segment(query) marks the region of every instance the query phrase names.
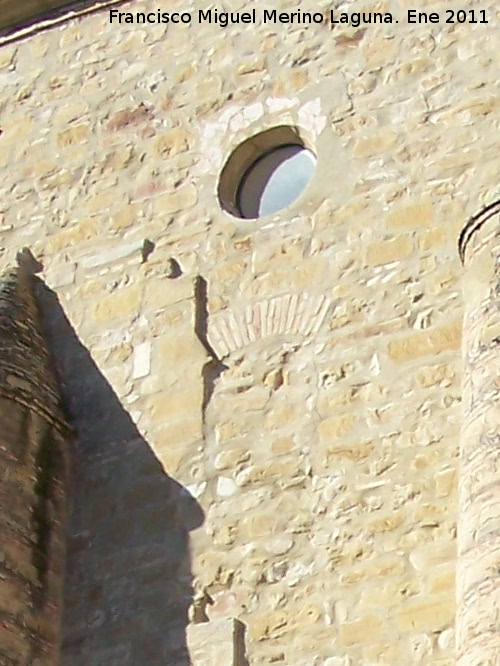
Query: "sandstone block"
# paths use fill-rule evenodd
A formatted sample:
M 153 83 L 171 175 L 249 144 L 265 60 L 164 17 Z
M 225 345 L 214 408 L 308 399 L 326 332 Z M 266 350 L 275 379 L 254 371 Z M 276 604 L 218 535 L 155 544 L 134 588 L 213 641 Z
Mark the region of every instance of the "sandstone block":
M 455 376 L 455 372 L 452 365 L 444 365 L 426 366 L 418 369 L 415 377 L 418 385 L 421 387 L 427 388 L 433 386 L 441 386 L 446 387 L 451 385 Z
M 241 528 L 240 532 L 243 537 L 251 540 L 259 538 L 263 536 L 271 534 L 277 531 L 278 527 L 278 518 L 268 514 L 260 513 L 247 518 L 244 518 L 241 523 Z
M 192 666 L 244 666 L 244 629 L 242 624 L 235 620 L 223 618 L 197 624 L 189 624 L 186 629 L 186 639 L 191 659 Z
M 329 443 L 323 459 L 323 464 L 327 466 L 335 464 L 344 459 L 345 460 L 358 461 L 369 457 L 374 452 L 374 443 L 370 440 L 366 440 L 364 441 L 355 441 L 347 442 L 339 441 L 335 443 Z
M 244 273 L 247 267 L 247 262 L 241 259 L 229 261 L 218 265 L 215 272 L 216 278 L 219 282 L 235 281 L 239 280 Z
M 407 258 L 413 253 L 413 242 L 410 236 L 405 235 L 401 235 L 392 239 L 384 241 L 378 241 L 367 246 L 366 254 L 366 262 L 368 266 L 377 266 L 402 260 Z
M 194 294 L 194 286 L 192 280 L 187 277 L 180 277 L 174 280 L 169 279 L 165 276 L 160 277 L 150 277 L 147 284 L 145 294 L 145 305 L 159 309 L 173 304 L 193 298 Z M 192 304 L 185 304 L 186 309 L 191 310 Z
M 82 100 L 80 101 L 75 101 L 70 103 L 66 103 L 55 113 L 54 118 L 57 124 L 61 124 L 63 125 L 68 124 L 82 117 L 88 110 L 89 104 Z
M 397 139 L 397 133 L 389 131 L 378 135 L 360 138 L 355 142 L 353 153 L 355 157 L 360 157 L 364 158 L 373 156 L 386 151 L 395 146 Z
M 187 210 L 196 204 L 198 197 L 196 186 L 192 184 L 184 184 L 173 190 L 159 196 L 154 204 L 155 213 L 161 215 L 167 215 Z
M 252 453 L 247 449 L 243 448 L 232 448 L 226 448 L 215 456 L 214 465 L 217 470 L 233 469 L 237 467 L 237 466 L 249 461 Z
M 386 219 L 386 226 L 389 231 L 412 230 L 421 227 L 428 227 L 434 222 L 434 209 L 431 201 L 422 201 L 408 204 L 403 207 L 399 207 L 391 210 Z
M 139 125 L 150 120 L 152 117 L 152 112 L 144 103 L 140 103 L 136 108 L 124 108 L 112 114 L 108 119 L 106 125 L 106 129 L 109 131 L 116 131 L 125 129 L 132 125 Z
M 354 621 L 341 623 L 339 627 L 339 640 L 343 646 L 348 646 L 365 643 L 375 640 L 384 632 L 384 623 L 377 615 L 368 615 Z
M 441 227 L 435 227 L 430 229 L 429 229 L 422 234 L 419 240 L 419 249 L 423 251 L 435 249 L 442 246 L 446 243 L 446 231 Z
M 201 366 L 207 359 L 207 352 L 192 330 L 182 330 L 175 336 L 166 334 L 159 337 L 155 342 L 156 353 L 154 351 L 154 357 L 160 365 L 160 367 L 170 366 L 174 366 L 179 363 L 189 363 L 192 380 L 200 376 Z
M 57 143 L 59 148 L 63 148 L 77 144 L 80 144 L 88 140 L 90 129 L 89 124 L 82 124 L 70 127 L 62 132 L 58 134 Z
M 437 567 L 443 565 L 448 564 L 454 561 L 456 557 L 456 545 L 452 542 L 446 542 L 439 543 L 432 543 L 419 546 L 411 553 L 409 558 L 412 565 L 421 575 L 428 571 L 433 570 Z
M 356 414 L 351 413 L 346 413 L 339 416 L 333 416 L 322 421 L 318 426 L 318 434 L 321 442 L 329 442 L 334 439 L 341 437 L 345 435 L 352 430 L 357 420 Z
M 371 69 L 379 67 L 389 62 L 393 62 L 397 52 L 398 44 L 396 40 L 385 38 L 387 39 L 377 39 L 364 43 L 362 51 L 368 69 Z
M 155 151 L 158 156 L 163 159 L 170 157 L 172 157 L 189 149 L 190 141 L 190 136 L 184 127 L 178 127 L 160 135 L 155 141 Z
M 456 350 L 460 347 L 462 328 L 461 322 L 454 321 L 449 324 L 433 329 L 429 329 L 424 332 L 415 334 L 390 342 L 388 346 L 388 356 L 396 363 L 403 363 L 414 360 L 418 358 L 430 355 L 436 355 L 444 351 L 452 350 Z
M 405 560 L 400 556 L 385 555 L 369 561 L 352 569 L 341 575 L 341 580 L 342 584 L 351 584 L 363 581 L 367 581 L 382 578 L 387 578 L 401 576 L 405 570 Z
M 429 593 L 432 595 L 443 595 L 447 594 L 452 595 L 455 589 L 455 578 L 456 578 L 454 565 L 452 568 L 444 571 L 433 572 L 430 577 L 429 584 Z
M 273 612 L 263 613 L 259 614 L 249 625 L 249 638 L 254 641 L 262 641 L 271 638 L 275 639 L 285 634 L 288 630 L 289 616 L 282 608 Z
M 134 285 L 122 289 L 115 292 L 96 303 L 93 310 L 93 314 L 95 322 L 100 323 L 108 322 L 114 319 L 129 316 L 138 312 L 140 307 L 142 292 L 140 285 Z
M 304 88 L 307 82 L 307 76 L 303 71 L 292 70 L 289 75 L 283 75 L 276 77 L 273 87 L 273 94 L 277 96 L 282 96 L 296 92 Z
M 239 423 L 233 420 L 227 420 L 229 421 L 217 422 L 215 425 L 214 429 L 216 436 L 217 441 L 221 444 L 238 436 L 243 435 L 246 430 L 246 425 L 242 423 Z
M 46 252 L 50 254 L 56 253 L 70 246 L 76 246 L 87 241 L 94 239 L 100 234 L 102 230 L 100 222 L 94 219 L 86 219 L 77 222 L 57 233 L 49 237 L 45 246 Z
M 295 406 L 291 405 L 285 405 L 274 408 L 267 413 L 266 418 L 266 427 L 273 429 L 285 428 L 290 426 L 297 417 L 297 410 Z
M 159 421 L 172 422 L 187 419 L 199 413 L 201 419 L 202 389 L 201 383 L 199 384 L 194 384 L 188 389 L 184 385 L 175 393 L 168 392 L 158 393 L 150 397 L 150 412 L 152 421 Z
M 162 427 L 153 431 L 152 446 L 160 462 L 168 474 L 169 473 L 174 474 L 178 472 L 183 462 L 192 460 L 192 454 L 187 450 L 185 445 L 199 441 L 202 435 L 201 428 L 201 421 L 198 417 L 176 421 L 175 423 L 162 425 Z
M 151 343 L 149 340 L 134 347 L 133 364 L 133 378 L 137 379 L 145 377 L 150 373 L 151 363 Z
M 454 599 L 447 595 L 445 596 L 437 596 L 424 599 L 414 599 L 407 603 L 405 608 L 396 613 L 396 622 L 399 630 L 403 632 L 426 631 L 432 631 L 434 632 L 442 630 L 447 626 L 453 623 L 455 614 L 455 606 Z
M 271 450 L 274 455 L 281 455 L 291 453 L 295 449 L 296 445 L 292 437 L 279 437 L 272 441 L 271 446 Z
M 87 200 L 86 205 L 86 209 L 90 215 L 94 215 L 100 212 L 109 212 L 113 208 L 116 203 L 116 197 L 113 192 L 108 191 L 104 191 L 99 193 L 92 197 Z M 102 225 L 101 230 L 102 232 Z
M 444 497 L 449 496 L 456 487 L 457 479 L 457 470 L 453 469 L 449 469 L 438 473 L 435 477 L 436 491 L 436 497 Z

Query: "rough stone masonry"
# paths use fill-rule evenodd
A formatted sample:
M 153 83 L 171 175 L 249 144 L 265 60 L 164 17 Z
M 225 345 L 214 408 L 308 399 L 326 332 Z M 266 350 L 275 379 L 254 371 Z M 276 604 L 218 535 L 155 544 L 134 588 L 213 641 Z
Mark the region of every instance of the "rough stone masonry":
M 498 561 L 499 548 L 497 495 L 498 491 L 497 467 L 498 433 L 497 377 L 496 370 L 498 363 L 498 264 L 500 254 L 498 240 L 498 215 L 500 206 L 497 202 L 471 221 L 462 234 L 460 247 L 466 266 L 464 289 L 466 312 L 464 323 L 464 375 L 463 379 L 464 421 L 461 437 L 461 468 L 459 484 L 458 552 L 457 571 L 457 664 L 479 665 L 496 663 L 499 651 L 499 625 L 500 591 Z
M 405 0 L 365 4 L 355 0 L 345 10 L 389 12 L 400 22 L 363 24 L 233 24 L 224 29 L 208 23 L 110 24 L 108 9 L 58 16 L 5 36 L 0 51 L 0 265 L 11 267 L 20 248 L 27 246 L 44 268 L 40 276 L 56 296 L 79 345 L 88 352 L 93 381 L 103 389 L 102 420 L 119 407 L 135 427 L 134 439 L 99 449 L 99 439 L 82 443 L 86 430 L 77 410 L 86 387 L 56 330 L 52 347 L 68 402 L 76 412 L 78 474 L 73 480 L 61 663 L 73 666 L 163 664 L 187 666 L 191 658 L 213 665 L 215 626 L 232 642 L 236 618 L 245 626 L 245 657 L 225 643 L 220 651 L 253 666 L 455 666 L 455 575 L 462 604 L 464 586 L 479 579 L 464 559 L 479 537 L 464 530 L 457 564 L 457 510 L 470 510 L 466 494 L 459 502 L 456 473 L 462 429 L 462 321 L 495 275 L 487 273 L 465 309 L 456 240 L 466 220 L 498 197 L 498 7 L 490 0 L 481 5 L 489 22 L 446 22 L 447 12 L 474 9 L 450 0 L 413 7 Z M 223 210 L 217 196 L 220 174 L 231 152 L 249 137 L 276 126 L 294 127 L 317 158 L 316 173 L 304 194 L 288 208 L 262 220 L 243 220 Z M 497 596 L 487 593 L 477 619 L 463 604 L 458 619 L 461 663 L 495 663 L 486 625 Z M 170 479 L 198 503 L 204 520 L 176 538 L 162 538 L 181 515 L 145 481 L 142 463 L 161 465 L 160 491 Z M 197 13 L 193 2 L 139 0 L 120 5 L 120 11 Z M 407 11 L 426 8 L 442 17 L 439 23 L 408 23 Z M 24 601 L 9 593 L 3 604 L 22 616 Z M 469 350 L 477 325 L 468 315 L 464 345 Z M 328 11 L 331 5 L 303 2 L 302 12 Z M 297 11 L 296 5 L 279 0 L 268 10 Z M 466 643 L 473 638 L 485 645 L 472 655 Z M 482 356 L 473 376 L 494 362 Z M 496 528 L 484 513 L 483 536 Z M 229 11 L 250 11 L 249 6 L 232 2 Z M 206 655 L 196 638 L 208 635 Z M 166 558 L 175 564 L 169 571 L 158 567 Z M 481 270 L 482 258 L 465 272 Z
M 60 407 L 60 399 L 50 357 L 46 349 L 32 290 L 33 277 L 20 267 L 0 278 L 0 418 L 2 425 L 0 440 L 0 457 L 2 466 L 0 527 L 1 531 L 0 562 L 0 664 L 26 666 L 48 666 L 59 662 L 65 552 L 66 548 L 65 530 L 67 510 L 66 499 L 69 467 L 70 431 Z

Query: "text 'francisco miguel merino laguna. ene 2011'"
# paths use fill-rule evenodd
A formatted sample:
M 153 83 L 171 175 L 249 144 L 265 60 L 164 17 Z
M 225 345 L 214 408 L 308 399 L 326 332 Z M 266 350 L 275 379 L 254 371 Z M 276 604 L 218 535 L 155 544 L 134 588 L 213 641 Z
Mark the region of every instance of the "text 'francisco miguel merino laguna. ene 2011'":
M 307 12 L 300 10 L 292 12 L 281 12 L 277 10 L 265 9 L 258 11 L 254 9 L 242 12 L 228 12 L 215 9 L 198 10 L 194 12 L 164 12 L 159 10 L 155 12 L 122 12 L 117 9 L 111 9 L 109 13 L 110 17 L 110 23 L 133 23 L 138 24 L 171 23 L 188 24 L 193 22 L 214 24 L 224 28 L 232 24 L 320 24 L 328 23 L 333 24 L 348 24 L 356 27 L 362 24 L 381 23 L 391 23 L 396 22 L 390 12 L 339 12 L 332 10 L 325 12 Z

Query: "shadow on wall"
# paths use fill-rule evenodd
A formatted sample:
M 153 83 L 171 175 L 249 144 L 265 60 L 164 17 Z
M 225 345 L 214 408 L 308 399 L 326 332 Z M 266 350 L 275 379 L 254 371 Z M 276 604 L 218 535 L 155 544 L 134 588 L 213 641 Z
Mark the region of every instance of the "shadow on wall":
M 152 664 L 175 666 L 190 666 L 185 634 L 189 608 L 193 596 L 188 533 L 203 524 L 203 514 L 199 505 L 180 484 L 168 476 L 79 339 L 65 315 L 56 295 L 37 280 L 37 296 L 49 345 L 53 351 L 66 410 L 77 431 L 76 449 L 73 455 L 73 472 L 70 490 L 71 504 L 68 543 L 62 658 L 62 666 L 118 666 Z

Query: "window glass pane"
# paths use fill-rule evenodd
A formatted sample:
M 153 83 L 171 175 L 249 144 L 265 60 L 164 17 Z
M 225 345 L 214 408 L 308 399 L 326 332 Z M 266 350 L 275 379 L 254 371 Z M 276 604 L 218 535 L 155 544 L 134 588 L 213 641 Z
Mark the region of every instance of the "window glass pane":
M 254 218 L 272 214 L 290 205 L 303 191 L 311 179 L 315 169 L 316 162 L 315 157 L 309 150 L 297 145 L 290 145 L 280 147 L 267 154 L 255 162 L 250 168 L 244 178 L 239 190 L 239 208 L 244 218 Z

